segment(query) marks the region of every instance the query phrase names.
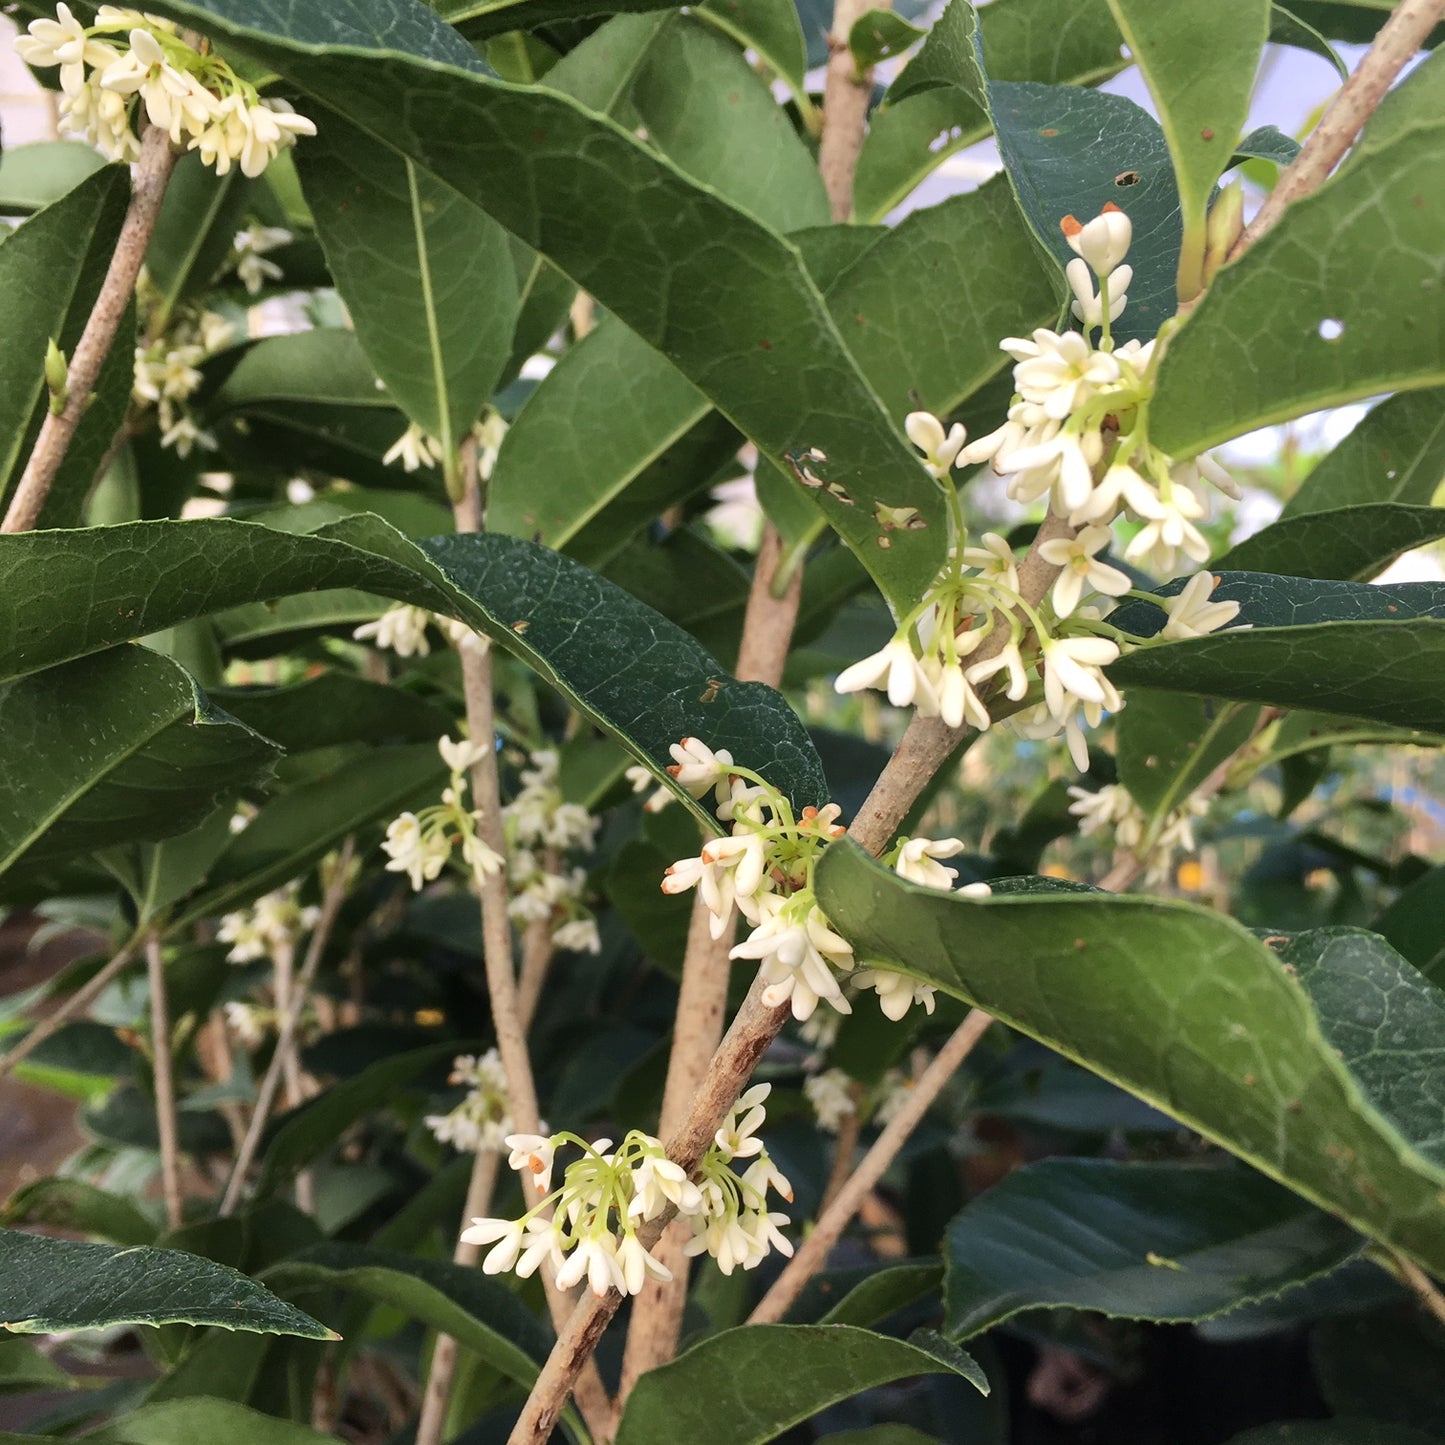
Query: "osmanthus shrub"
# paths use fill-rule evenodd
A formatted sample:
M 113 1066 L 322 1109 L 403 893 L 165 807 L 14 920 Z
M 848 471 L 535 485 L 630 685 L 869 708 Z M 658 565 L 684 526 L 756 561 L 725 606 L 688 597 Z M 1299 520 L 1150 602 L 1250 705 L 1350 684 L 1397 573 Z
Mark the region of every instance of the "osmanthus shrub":
M 1280 1426 L 1269 1400 L 1219 1426 L 1220 1441 L 1436 1439 L 1445 1417 L 1433 1392 L 1399 1387 L 1439 1366 L 1445 1268 L 1445 876 L 1369 794 L 1385 757 L 1428 775 L 1445 732 L 1445 584 L 1372 580 L 1445 534 L 1445 71 L 1431 50 L 1443 5 L 1020 0 L 869 11 L 780 0 L 651 3 L 158 0 L 151 10 L 23 3 L 18 53 L 56 91 L 62 139 L 0 156 L 0 489 L 8 506 L 0 542 L 0 903 L 67 935 L 75 962 L 4 1006 L 5 1072 L 75 1099 L 85 1147 L 3 1206 L 0 1315 L 17 1335 L 133 1326 L 147 1365 L 35 1422 L 37 1433 L 100 1420 L 95 1439 L 538 1441 L 1006 1440 L 1009 1370 L 989 1331 L 1126 1361 L 1146 1320 L 1237 1339 L 1310 1329 L 1320 1424 Z M 1227 547 L 1238 482 L 1212 449 L 1268 425 L 1361 400 L 1371 405 L 1257 534 Z M 1339 65 L 1339 39 L 1363 56 L 1306 145 L 1244 124 L 1268 44 Z M 951 154 L 992 134 L 1003 173 L 933 205 L 914 194 Z M 76 1383 L 20 1339 L 6 1346 L 7 1389 Z M 1130 65 L 1141 71 L 1151 109 L 1092 87 Z M 716 490 L 745 477 L 742 529 Z

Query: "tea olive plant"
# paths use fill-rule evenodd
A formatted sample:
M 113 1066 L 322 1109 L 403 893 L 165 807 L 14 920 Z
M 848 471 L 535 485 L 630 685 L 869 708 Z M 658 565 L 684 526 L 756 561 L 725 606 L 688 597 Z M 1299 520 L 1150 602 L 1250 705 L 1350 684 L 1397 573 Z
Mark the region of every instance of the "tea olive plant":
M 988 1332 L 1122 1350 L 1119 1320 L 1313 1329 L 1324 1434 L 1339 1445 L 1441 1427 L 1438 1407 L 1391 1388 L 1390 1352 L 1438 1356 L 1445 1254 L 1441 865 L 1375 856 L 1325 827 L 1351 747 L 1428 750 L 1445 741 L 1445 586 L 1372 581 L 1399 555 L 1445 536 L 1435 493 L 1445 471 L 1445 70 L 1432 52 L 1445 0 L 1340 5 L 1042 0 L 886 8 L 768 0 L 467 2 L 159 0 L 151 10 L 26 2 L 18 53 L 55 92 L 63 141 L 5 153 L 0 261 L 0 706 L 9 763 L 0 790 L 0 902 L 67 934 L 75 962 L 5 1005 L 5 1072 L 77 1097 L 87 1147 L 5 1205 L 0 1314 L 21 1335 L 136 1326 L 148 1363 L 86 1403 L 100 1440 L 389 1438 L 749 1445 L 776 1438 L 1003 1440 L 1008 1361 Z M 1223 545 L 1239 479 L 1212 449 L 1268 425 L 1365 399 L 1372 406 L 1256 536 Z M 1361 55 L 1305 142 L 1244 126 L 1267 42 L 1338 62 L 1335 39 Z M 1371 877 L 1333 910 L 1222 873 L 1206 907 L 1178 865 L 1203 844 L 1239 859 L 1244 835 Z M 1001 174 L 932 205 L 917 190 L 950 154 L 992 135 Z M 728 532 L 713 491 L 742 478 L 753 532 Z M 1151 108 L 1093 87 L 1137 66 Z M 35 1352 L 5 1357 L 17 1382 L 56 1384 Z M 1011 756 L 1033 771 L 1026 813 L 1001 779 Z

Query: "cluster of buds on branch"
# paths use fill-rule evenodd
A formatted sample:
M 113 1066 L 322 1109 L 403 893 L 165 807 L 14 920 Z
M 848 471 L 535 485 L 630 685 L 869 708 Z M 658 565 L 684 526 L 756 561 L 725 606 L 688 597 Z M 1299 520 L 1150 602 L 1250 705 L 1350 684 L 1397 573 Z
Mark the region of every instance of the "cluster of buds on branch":
M 62 92 L 60 111 L 64 128 L 96 145 L 112 161 L 134 162 L 140 154 L 133 103 L 138 96 L 150 124 L 168 133 L 172 144 L 199 152 L 205 164 L 225 176 L 235 163 L 247 177 L 259 176 L 280 151 L 317 132 L 314 123 L 281 99 L 261 98 L 255 87 L 212 50 L 195 51 L 169 21 L 134 10 L 107 5 L 99 6 L 93 26 L 84 26 L 65 3 L 58 4 L 56 19 L 35 19 L 15 45 L 22 59 L 35 68 L 59 67 Z
M 1029 338 L 1005 338 L 1000 347 L 1014 358 L 1015 395 L 1003 426 L 970 444 L 961 423 L 948 428 L 927 412 L 909 415 L 905 429 L 949 499 L 952 542 L 945 566 L 884 648 L 841 672 L 834 686 L 842 693 L 880 687 L 894 704 L 958 727 L 988 728 L 1001 710 L 990 698 L 1001 680 L 1015 729 L 1032 739 L 1064 734 L 1079 769 L 1089 766 L 1085 731 L 1124 703 L 1104 671 L 1128 647 L 1148 644 L 1104 621 L 1116 598 L 1132 594 L 1155 602 L 1170 614 L 1163 640 L 1217 630 L 1235 618 L 1237 603 L 1208 603 L 1212 580 L 1194 578 L 1180 597 L 1167 603 L 1133 586 L 1130 576 L 1101 556 L 1113 540 L 1112 522 L 1124 516 L 1141 524 L 1123 551 L 1124 560 L 1170 573 L 1180 553 L 1199 563 L 1208 559 L 1209 547 L 1196 524 L 1207 512 L 1197 488 L 1202 479 L 1235 496 L 1229 476 L 1207 457 L 1177 462 L 1148 441 L 1148 414 L 1160 352 L 1158 340 L 1114 344 L 1110 329 L 1125 307 L 1132 270 L 1123 260 L 1132 237 L 1128 217 L 1112 204 L 1087 225 L 1067 216 L 1063 232 L 1078 256 L 1067 268 L 1083 332 L 1036 329 Z M 1043 500 L 1072 533 L 1040 544 L 1039 558 L 1061 570 L 1046 602 L 1036 607 L 1021 595 L 1015 553 L 1002 537 L 988 532 L 973 546 L 952 475 L 953 468 L 987 461 L 1007 479 L 1009 496 L 1024 505 Z

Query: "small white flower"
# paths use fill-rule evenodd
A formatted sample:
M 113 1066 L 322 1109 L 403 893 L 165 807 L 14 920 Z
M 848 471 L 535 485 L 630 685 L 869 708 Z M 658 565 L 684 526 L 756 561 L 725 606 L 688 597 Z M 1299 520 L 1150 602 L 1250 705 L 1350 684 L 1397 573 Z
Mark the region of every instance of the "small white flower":
M 916 837 L 904 841 L 894 864 L 895 871 L 906 880 L 919 885 L 950 892 L 958 871 L 945 867 L 936 860 L 953 857 L 965 851 L 966 844 L 955 837 L 938 840 Z
M 1097 554 L 1108 546 L 1113 536 L 1107 527 L 1095 525 L 1084 528 L 1074 538 L 1057 538 L 1043 543 L 1038 550 L 1042 560 L 1063 569 L 1052 590 L 1052 601 L 1056 613 L 1060 618 L 1069 616 L 1077 607 L 1087 586 L 1111 596 L 1121 596 L 1132 587 L 1131 579 L 1124 573 L 1097 558 Z
M 936 989 L 895 971 L 871 966 L 857 972 L 851 980 L 861 988 L 875 990 L 880 1007 L 885 1016 L 895 1022 L 900 1021 L 914 1004 L 922 1005 L 926 1013 L 931 1015 L 934 1011 Z
M 562 950 L 596 955 L 601 952 L 601 941 L 595 921 L 590 919 L 574 919 L 564 924 L 553 932 L 551 939 L 554 947 Z
M 390 464 L 399 459 L 405 472 L 413 472 L 423 467 L 430 468 L 445 460 L 440 443 L 430 436 L 416 423 L 411 423 L 383 457 L 383 464 Z
M 425 609 L 403 605 L 390 609 L 379 618 L 354 629 L 352 636 L 355 641 L 373 640 L 379 649 L 395 651 L 399 656 L 427 655 L 431 648 L 425 632 L 432 615 Z
M 62 91 L 71 95 L 78 93 L 84 83 L 85 64 L 104 66 L 114 52 L 99 42 L 87 38 L 86 29 L 63 1 L 56 6 L 57 19 L 32 19 L 27 28 L 28 33 L 15 41 L 15 52 L 29 65 L 39 68 L 59 66 Z
M 946 432 L 940 420 L 928 412 L 914 411 L 905 418 L 905 430 L 910 440 L 922 452 L 925 466 L 932 476 L 941 479 L 947 476 L 966 440 L 966 429 L 957 422 Z
M 838 693 L 850 693 L 873 687 L 885 687 L 890 702 L 897 707 L 908 707 L 918 699 L 920 709 L 932 713 L 937 713 L 937 698 L 918 658 L 906 638 L 895 637 L 881 650 L 853 664 L 838 675 L 833 686 Z
M 720 749 L 715 752 L 697 738 L 685 737 L 680 744 L 670 744 L 669 751 L 675 762 L 666 770 L 692 797 L 701 799 L 709 790 L 714 791 L 717 802 L 722 803 L 729 798 L 729 770 L 735 761 L 728 750 Z
M 1102 296 L 1095 288 L 1093 272 L 1083 259 L 1077 257 L 1066 265 L 1066 275 L 1076 299 L 1072 303 L 1072 314 L 1088 328 L 1099 328 L 1103 322 Z M 1127 305 L 1127 288 L 1133 277 L 1132 268 L 1126 264 L 1116 268 L 1109 276 L 1109 321 L 1117 320 Z
M 1029 681 L 1018 644 L 1010 640 L 994 657 L 973 664 L 966 669 L 966 677 L 975 687 L 991 678 L 1001 671 L 1007 670 L 1010 680 L 1004 696 L 1013 701 L 1021 700 L 1028 691 Z
M 991 726 L 991 717 L 985 705 L 974 689 L 973 683 L 959 662 L 941 663 L 931 656 L 927 661 L 935 666 L 924 665 L 930 676 L 938 703 L 937 714 L 948 727 L 957 729 L 967 723 L 984 732 Z M 923 708 L 924 715 L 929 715 Z
M 628 1216 L 646 1221 L 657 1217 L 671 1204 L 684 1216 L 694 1215 L 702 1209 L 702 1197 L 697 1185 L 688 1178 L 686 1171 L 663 1154 L 659 1142 L 657 1154 L 648 1154 L 632 1174 L 634 1194 L 628 1208 Z
M 729 1111 L 714 1137 L 714 1144 L 725 1162 L 754 1156 L 763 1150 L 763 1141 L 755 1135 L 766 1118 L 764 1103 L 771 1091 L 771 1083 L 760 1083 L 752 1086 L 743 1093 Z
M 1079 409 L 1097 392 L 1118 382 L 1120 378 L 1119 362 L 1111 353 L 1093 349 L 1081 334 L 1073 331 L 1058 333 L 1046 328 L 1037 328 L 1030 339 L 1007 338 L 999 345 L 1015 358 L 1014 379 L 1018 392 L 1025 400 L 1042 406 L 1045 417 L 1060 422 Z
M 673 1278 L 671 1271 L 647 1251 L 630 1230 L 625 1232 L 616 1254 L 623 1281 L 623 1291 L 634 1296 L 640 1293 L 646 1280 L 650 1279 L 661 1282 L 669 1281 Z
M 1161 573 L 1173 571 L 1179 549 L 1197 563 L 1208 562 L 1211 546 L 1193 523 L 1206 515 L 1204 504 L 1190 488 L 1173 484 L 1167 498 L 1156 494 L 1152 507 L 1138 509 L 1145 524 L 1126 547 L 1124 554 L 1126 560 L 1137 561 Z
M 464 772 L 487 755 L 489 748 L 485 743 L 467 738 L 455 740 L 446 735 L 438 740 L 439 753 L 451 772 L 459 774 Z
M 836 1134 L 846 1118 L 856 1113 L 857 1105 L 851 1090 L 851 1079 L 842 1069 L 829 1069 L 804 1081 L 803 1091 L 822 1129 Z
M 382 847 L 391 860 L 385 865 L 386 871 L 406 872 L 414 889 L 420 890 L 425 882 L 436 880 L 450 856 L 451 846 L 441 829 L 425 832 L 415 814 L 405 811 L 389 825 Z
M 982 547 L 964 547 L 960 559 L 967 565 L 976 569 L 984 579 L 996 582 L 1012 591 L 1018 591 L 1017 559 L 1011 546 L 1005 538 L 994 532 L 986 532 L 981 535 Z
M 634 793 L 643 793 L 654 787 L 654 779 L 648 768 L 640 764 L 628 767 L 624 774 Z M 666 787 L 656 787 L 643 804 L 644 811 L 656 813 L 674 800 L 672 793 Z
M 1095 637 L 1051 638 L 1043 647 L 1045 698 L 1050 713 L 1061 721 L 1071 711 L 1075 700 L 1105 704 L 1109 696 L 1101 668 L 1117 660 L 1120 648 L 1112 640 Z
M 1081 223 L 1072 215 L 1066 215 L 1060 224 L 1068 245 L 1091 266 L 1097 275 L 1107 275 L 1120 265 L 1128 251 L 1132 238 L 1132 226 L 1128 216 L 1112 202 L 1107 202 L 1097 216 L 1086 223 Z
M 509 1151 L 508 1166 L 515 1171 L 530 1176 L 535 1192 L 540 1195 L 548 1193 L 551 1188 L 551 1177 L 554 1160 L 555 1147 L 550 1137 L 532 1134 L 511 1134 L 503 1140 Z
M 1232 623 L 1241 609 L 1237 601 L 1210 602 L 1209 598 L 1218 579 L 1206 571 L 1195 574 L 1178 594 L 1166 602 L 1167 620 L 1158 636 L 1178 640 L 1204 636 Z

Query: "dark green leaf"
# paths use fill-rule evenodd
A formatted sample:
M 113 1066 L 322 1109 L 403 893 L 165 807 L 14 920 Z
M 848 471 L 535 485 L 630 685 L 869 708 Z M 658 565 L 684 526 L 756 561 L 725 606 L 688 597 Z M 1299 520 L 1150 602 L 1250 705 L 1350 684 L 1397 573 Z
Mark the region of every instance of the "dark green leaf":
M 1445 472 L 1445 387 L 1399 393 L 1376 405 L 1342 441 L 1316 466 L 1283 509 L 1283 519 L 1355 505 L 1387 503 L 1429 505 Z
M 866 1326 L 877 1324 L 898 1310 L 937 1292 L 943 1276 L 943 1265 L 937 1260 L 928 1260 L 915 1263 L 892 1264 L 871 1274 L 859 1283 L 823 1314 L 819 1323 Z
M 76 1232 L 96 1235 L 120 1245 L 149 1245 L 157 1238 L 157 1227 L 129 1200 L 78 1180 L 47 1177 L 23 1186 L 6 1203 L 0 1218 L 5 1225 L 42 1224 Z
M 1133 695 L 1116 722 L 1119 779 L 1156 827 L 1249 737 L 1257 717 L 1257 709 L 1178 693 L 1144 692 Z
M 0 870 L 21 857 L 55 859 L 121 842 L 160 838 L 189 831 L 223 799 L 267 775 L 279 752 L 273 743 L 211 706 L 188 673 L 175 664 L 141 647 L 120 647 L 0 685 L 0 730 L 27 759 L 25 768 L 11 771 L 9 785 L 0 798 Z
M 1284 517 L 1230 549 L 1210 565 L 1216 570 L 1270 572 L 1296 577 L 1367 581 L 1402 553 L 1445 536 L 1445 509 L 1385 502 L 1360 504 Z
M 234 249 L 234 236 L 242 228 L 251 200 L 253 182 L 235 167 L 222 177 L 203 164 L 198 153 L 190 153 L 178 160 L 167 186 L 156 228 L 146 252 L 146 271 L 156 290 L 156 334 L 173 314 L 177 304 L 205 290 Z
M 1422 1431 L 1438 1439 L 1445 1434 L 1445 1330 L 1418 1307 L 1407 1304 L 1324 1321 L 1313 1331 L 1311 1344 L 1315 1377 L 1327 1404 L 1338 1414 Z
M 1287 45 L 1317 54 L 1333 66 L 1343 82 L 1349 78 L 1348 68 L 1335 50 L 1318 30 L 1290 9 L 1276 3 L 1271 5 L 1269 40 L 1273 43 Z
M 435 740 L 455 725 L 451 712 L 409 691 L 374 683 L 340 672 L 329 672 L 288 686 L 215 689 L 211 697 L 230 714 L 290 752 L 354 742 L 381 744 Z
M 118 1420 L 87 1437 L 95 1445 L 193 1445 L 199 1440 L 244 1442 L 248 1445 L 326 1445 L 337 1437 L 320 1433 L 304 1425 L 270 1415 L 229 1400 L 199 1396 L 149 1404 L 124 1412 Z
M 206 1259 L 173 1250 L 80 1243 L 0 1230 L 0 1271 L 5 1279 L 4 1328 L 19 1334 L 57 1333 L 116 1325 L 207 1324 L 229 1329 L 326 1339 L 334 1337 L 328 1329 L 244 1275 Z
M 1401 893 L 1371 926 L 1393 947 L 1437 986 L 1445 986 L 1445 938 L 1442 934 L 1440 920 L 1445 917 L 1445 864 L 1429 870 Z
M 761 1445 L 831 1404 L 878 1384 L 909 1376 L 952 1372 L 962 1374 L 984 1394 L 988 1389 L 986 1378 L 971 1360 L 945 1361 L 929 1350 L 849 1326 L 755 1325 L 724 1331 L 693 1346 L 675 1360 L 641 1376 L 628 1399 L 617 1433 L 617 1445 L 651 1445 L 663 1439 L 706 1439 L 710 1445 Z
M 1445 334 L 1432 301 L 1445 279 L 1445 255 L 1437 243 L 1445 217 L 1445 58 L 1437 53 L 1383 100 L 1345 164 L 1325 186 L 1291 205 L 1281 223 L 1217 276 L 1183 331 L 1174 338 L 1160 367 L 1150 423 L 1151 440 L 1175 456 L 1186 456 L 1263 425 L 1385 391 L 1437 386 L 1445 381 Z
M 862 958 L 876 957 L 955 994 L 1122 1086 L 1373 1237 L 1440 1269 L 1445 1259 L 1445 1219 L 1437 1201 L 1445 1172 L 1406 1138 L 1413 1121 L 1397 1121 L 1336 1053 L 1321 1003 L 1338 959 L 1327 950 L 1312 981 L 1285 969 L 1268 947 L 1227 918 L 1191 904 L 1040 887 L 1051 880 L 1022 880 L 1026 889 L 975 902 L 907 885 L 850 844 L 828 848 L 816 874 L 820 905 Z M 1401 1052 L 1439 1043 L 1401 1038 Z M 1428 1098 L 1435 1086 L 1417 1077 L 1415 1088 Z
M 978 15 L 989 75 L 995 80 L 1090 84 L 1107 78 L 1124 68 L 1119 30 L 1105 0 L 992 0 Z M 854 203 L 861 219 L 878 220 L 900 202 L 927 174 L 949 156 L 986 135 L 991 125 L 983 108 L 963 90 L 945 87 L 888 103 L 873 113 L 858 164 Z
M 654 145 L 684 172 L 781 234 L 828 222 L 830 211 L 817 164 L 760 76 L 752 69 L 736 46 L 713 29 L 689 17 L 674 17 L 664 24 L 649 47 L 633 88 L 632 99 Z
M 5 315 L 5 344 L 0 349 L 0 499 L 17 486 L 50 400 L 42 371 L 48 343 L 53 338 L 68 358 L 72 353 L 98 295 L 128 202 L 128 177 L 125 167 L 107 166 L 80 182 L 73 190 L 0 238 L 0 307 Z M 88 489 L 100 457 L 118 425 L 108 367 L 96 392 L 102 400 L 81 419 L 66 462 L 52 487 L 57 501 Z M 126 400 L 129 396 L 129 347 L 124 326 L 116 347 L 125 356 Z
M 265 1277 L 279 1288 L 294 1290 L 321 1287 L 354 1291 L 454 1337 L 506 1377 L 529 1389 L 549 1348 L 548 1333 L 511 1290 L 479 1269 L 419 1258 L 391 1250 L 340 1244 L 323 1244 L 272 1268 Z
M 89 1135 L 109 1144 L 155 1152 L 159 1150 L 159 1135 L 154 1101 L 150 1093 L 132 1085 L 122 1085 L 97 1104 L 93 1103 L 81 1112 L 78 1122 Z M 197 1158 L 229 1149 L 234 1142 L 222 1116 L 214 1110 L 186 1109 L 177 1114 L 177 1133 L 180 1150 Z
M 692 12 L 706 22 L 715 25 L 752 50 L 787 83 L 796 99 L 806 100 L 805 72 L 808 68 L 804 40 L 798 13 L 794 6 L 769 0 L 706 0 Z
M 910 214 L 881 238 L 827 287 L 827 303 L 860 366 L 895 416 L 920 407 L 944 416 L 1006 366 L 1008 358 L 998 347 L 999 337 L 1024 334 L 1055 319 L 1058 307 L 1052 284 L 1032 249 L 1006 183 L 1001 178 L 971 192 Z M 940 298 L 946 296 L 950 322 L 938 325 Z
M 1281 168 L 1289 164 L 1301 150 L 1299 143 L 1273 126 L 1264 126 L 1252 131 L 1236 144 L 1230 167 L 1246 159 L 1260 159 L 1268 161 Z
M 1168 143 L 1178 187 L 1184 238 L 1179 264 L 1180 297 L 1192 297 L 1202 290 L 1206 216 L 1217 178 L 1225 169 L 1246 119 L 1269 24 L 1270 0 L 1220 0 L 1204 6 L 1162 7 L 1145 0 L 1109 0 L 1125 40 L 1148 85 Z M 1120 201 L 1126 210 L 1132 211 L 1131 201 Z
M 1100 1159 L 1053 1159 L 1019 1169 L 969 1205 L 951 1223 L 945 1248 L 947 1329 L 952 1338 L 966 1339 L 1024 1310 L 1062 1306 L 1129 1318 L 1176 1322 L 1206 1318 L 1277 1293 L 1335 1268 L 1358 1248 L 1358 1235 L 1260 1175 L 1240 1169 L 1169 1163 L 1129 1164 Z
M 76 1382 L 66 1371 L 40 1352 L 39 1348 L 29 1340 L 18 1338 L 0 1339 L 0 1394 L 25 1393 L 41 1390 L 65 1390 L 74 1388 Z
M 321 118 L 314 143 L 296 151 L 298 171 L 328 263 L 373 369 L 411 420 L 440 442 L 444 456 L 450 459 L 490 395 L 509 355 L 518 306 L 517 278 L 506 232 L 475 204 L 333 113 Z
M 25 534 L 0 539 L 0 636 L 12 639 L 8 655 L 0 656 L 0 675 L 34 668 L 227 606 L 328 586 L 360 586 L 460 616 L 511 648 L 659 772 L 669 764 L 669 745 L 693 734 L 770 778 L 801 806 L 822 802 L 826 790 L 820 765 L 798 718 L 776 692 L 759 684 L 738 684 L 686 634 L 603 579 L 556 553 L 502 535 L 434 538 L 419 548 L 377 519 L 357 516 L 307 536 L 290 536 L 259 525 L 228 521 L 142 523 L 106 532 Z M 95 607 L 55 627 L 55 606 L 70 586 Z
M 1430 583 L 1378 586 L 1327 580 L 1309 581 L 1258 573 L 1223 573 L 1213 596 L 1241 602 L 1238 624 L 1252 624 L 1252 630 L 1235 630 L 1134 652 L 1109 669 L 1117 683 L 1366 718 L 1398 727 L 1445 733 L 1445 669 L 1437 660 L 1445 656 L 1445 588 Z M 1147 603 L 1135 602 L 1120 608 L 1110 620 L 1127 630 L 1156 628 L 1164 614 Z M 1162 593 L 1178 591 L 1172 583 Z
M 257 1194 L 262 1197 L 294 1176 L 304 1166 L 335 1143 L 348 1127 L 395 1098 L 401 1089 L 458 1052 L 457 1043 L 448 1040 L 387 1058 L 340 1084 L 335 1085 L 282 1118 L 264 1153 Z
M 554 263 L 674 364 L 772 460 L 816 448 L 830 460 L 814 469 L 857 505 L 823 497 L 829 518 L 892 597 L 909 605 L 936 569 L 946 544 L 942 497 L 857 369 L 792 245 L 706 187 L 696 185 L 626 130 L 541 87 L 509 87 L 479 73 L 480 62 L 455 32 L 420 6 L 400 9 L 391 25 L 328 10 L 283 18 L 262 0 L 165 0 L 164 14 L 216 34 L 286 77 L 364 130 L 429 169 Z M 873 503 L 917 508 L 929 525 L 878 547 Z M 404 91 L 409 103 L 399 112 L 394 98 Z

